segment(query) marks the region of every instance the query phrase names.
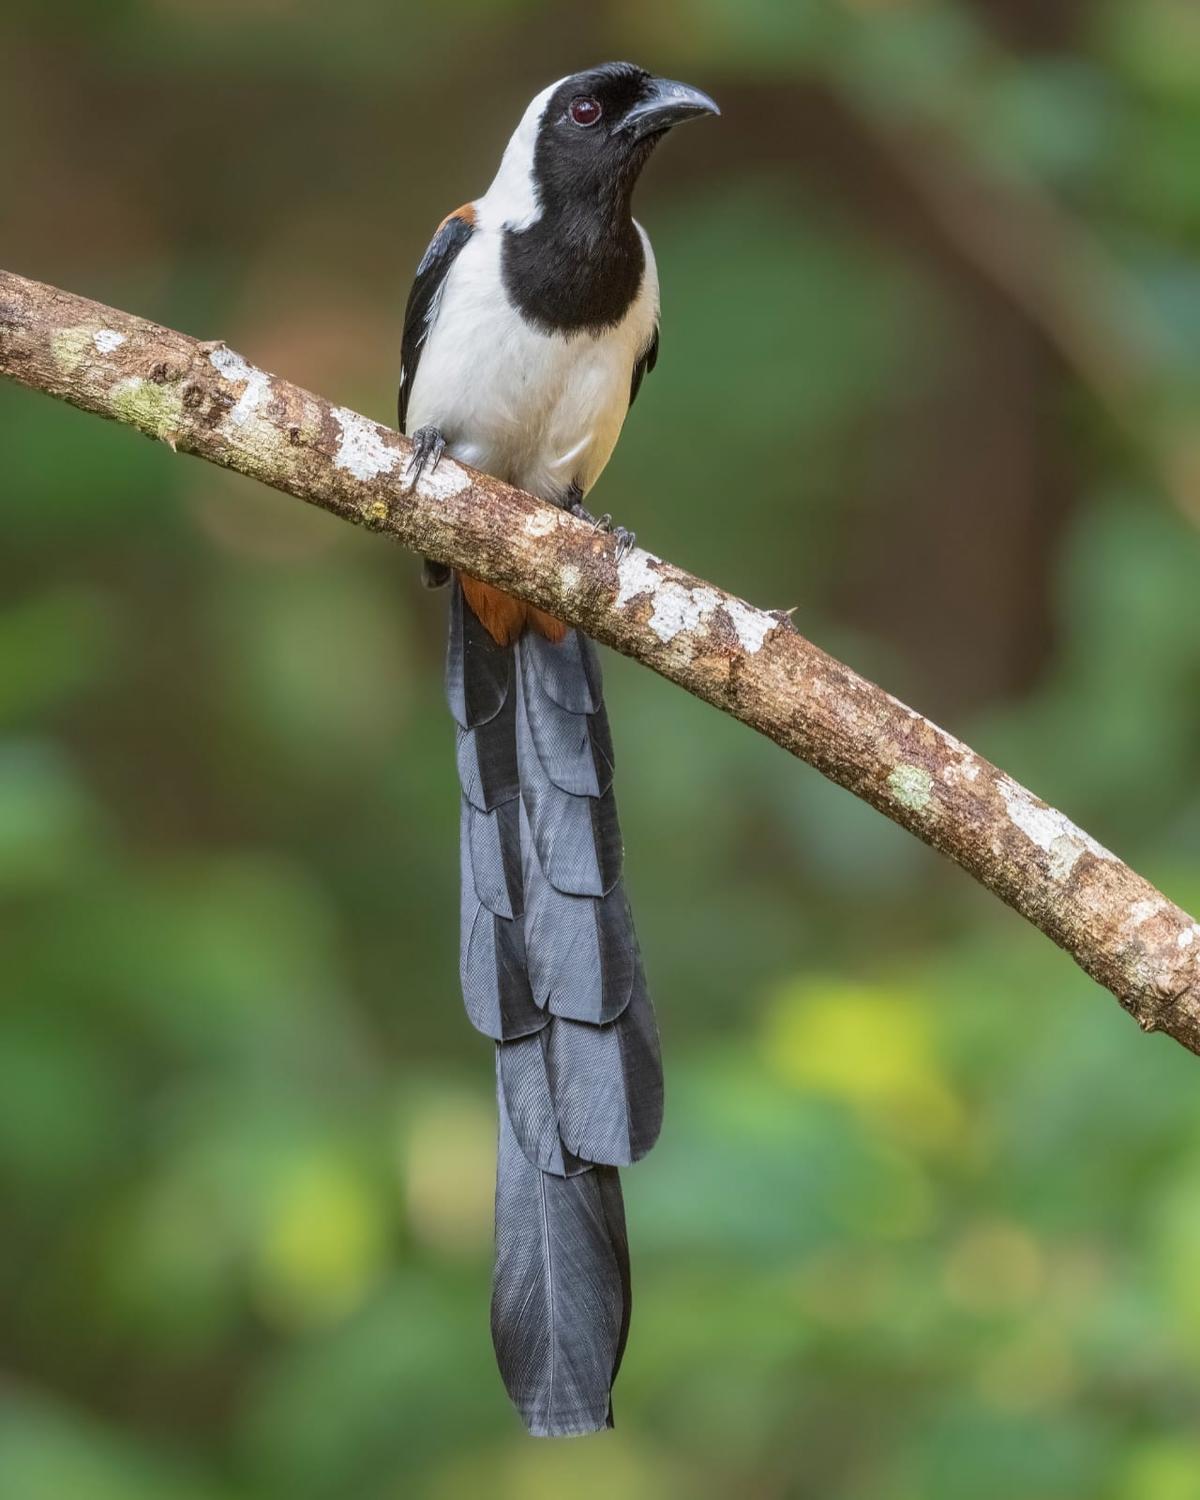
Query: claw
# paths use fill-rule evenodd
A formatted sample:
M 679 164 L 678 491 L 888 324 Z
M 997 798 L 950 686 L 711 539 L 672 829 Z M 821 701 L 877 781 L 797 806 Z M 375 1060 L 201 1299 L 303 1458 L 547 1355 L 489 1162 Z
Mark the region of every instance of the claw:
M 436 471 L 446 448 L 446 440 L 440 431 L 433 427 L 423 427 L 411 436 L 412 452 L 404 473 L 404 487 L 410 491 L 418 484 L 426 472 L 432 473 Z
M 614 556 L 616 562 L 620 563 L 636 546 L 636 533 L 623 527 L 617 527 L 613 533 L 616 541 Z
M 585 508 L 581 500 L 576 500 L 571 502 L 568 508 L 571 514 L 577 518 L 591 525 L 594 531 L 607 532 L 612 529 L 612 518 L 610 514 L 606 513 L 598 518 Z
M 591 525 L 594 532 L 611 535 L 616 539 L 615 560 L 619 563 L 636 545 L 636 534 L 621 526 L 614 526 L 611 514 L 606 513 L 598 518 L 592 515 L 584 506 L 580 500 L 573 500 L 568 507 L 571 514 Z
M 590 524 L 595 532 L 612 535 L 616 540 L 615 559 L 619 563 L 636 545 L 636 533 L 628 530 L 622 526 L 614 526 L 612 516 L 606 513 L 598 518 L 592 515 L 583 505 L 581 501 L 576 500 L 570 504 L 569 509 L 574 516 Z

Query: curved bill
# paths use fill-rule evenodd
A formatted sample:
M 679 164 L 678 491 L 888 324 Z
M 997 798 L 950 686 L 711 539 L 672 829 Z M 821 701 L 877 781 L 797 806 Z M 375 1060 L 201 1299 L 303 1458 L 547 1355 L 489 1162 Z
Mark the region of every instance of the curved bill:
M 650 95 L 634 106 L 615 127 L 615 131 L 630 132 L 635 140 L 667 130 L 684 121 L 706 115 L 720 115 L 720 109 L 708 94 L 687 84 L 667 79 L 653 79 Z

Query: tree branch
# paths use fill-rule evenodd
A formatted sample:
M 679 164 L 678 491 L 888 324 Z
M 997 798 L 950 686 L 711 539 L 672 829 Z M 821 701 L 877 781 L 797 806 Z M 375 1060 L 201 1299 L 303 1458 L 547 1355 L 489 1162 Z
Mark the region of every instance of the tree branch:
M 1114 994 L 1145 1031 L 1162 1031 L 1200 1053 L 1200 925 L 1097 842 L 965 745 L 795 633 L 786 617 L 759 610 L 638 548 L 617 564 L 613 541 L 562 511 L 447 459 L 413 489 L 404 482 L 408 442 L 395 432 L 253 367 L 222 343 L 207 343 L 10 273 L 0 272 L 0 374 L 227 468 L 234 469 L 531 600 L 764 734 L 957 863 L 1074 957 L 1085 971 Z

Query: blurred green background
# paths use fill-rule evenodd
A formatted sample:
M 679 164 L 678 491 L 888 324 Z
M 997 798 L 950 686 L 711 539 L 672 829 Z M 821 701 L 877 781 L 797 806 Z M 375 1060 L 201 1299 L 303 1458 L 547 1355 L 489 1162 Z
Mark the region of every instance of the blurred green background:
M 1049 943 L 927 850 L 766 743 L 621 659 L 607 663 L 631 888 L 664 1034 L 669 1111 L 661 1145 L 627 1180 L 636 1306 L 613 1435 L 565 1445 L 526 1440 L 499 1386 L 488 1335 L 493 1110 L 491 1049 L 467 1027 L 457 995 L 457 787 L 440 684 L 444 599 L 418 589 L 415 560 L 320 513 L 15 388 L 0 389 L 0 1494 L 7 1500 L 394 1500 L 404 1497 L 805 1497 L 814 1500 L 1195 1500 L 1200 1490 L 1200 1062 L 1133 1025 Z M 584 7 L 533 0 L 5 0 L 0 26 L 0 264 L 208 337 L 339 401 L 391 421 L 404 296 L 427 237 L 446 210 L 482 191 L 529 96 L 571 69 L 625 55 L 713 91 L 725 117 L 672 140 L 649 169 L 638 200 L 663 272 L 664 351 L 597 497 L 651 547 L 768 607 L 797 605 L 801 630 L 937 718 L 1071 814 L 1194 912 L 1200 903 L 1200 14 L 1194 0 L 605 0 Z

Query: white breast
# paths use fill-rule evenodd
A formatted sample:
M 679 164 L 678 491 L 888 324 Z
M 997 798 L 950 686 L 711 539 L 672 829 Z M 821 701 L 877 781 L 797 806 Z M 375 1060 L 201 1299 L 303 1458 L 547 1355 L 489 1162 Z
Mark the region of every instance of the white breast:
M 547 335 L 528 324 L 510 304 L 501 280 L 502 228 L 481 211 L 475 231 L 449 272 L 426 339 L 409 400 L 407 431 L 434 425 L 444 434 L 452 456 L 547 499 L 559 501 L 573 483 L 586 493 L 607 464 L 628 410 L 633 369 L 652 339 L 658 316 L 659 289 L 655 264 L 648 238 L 639 226 L 646 252 L 646 268 L 639 294 L 620 326 L 601 334 Z

